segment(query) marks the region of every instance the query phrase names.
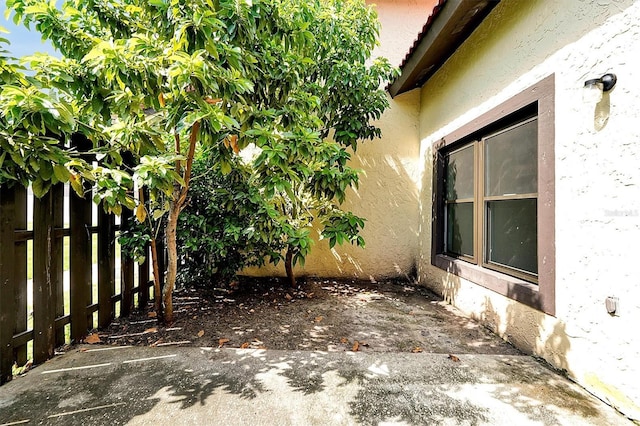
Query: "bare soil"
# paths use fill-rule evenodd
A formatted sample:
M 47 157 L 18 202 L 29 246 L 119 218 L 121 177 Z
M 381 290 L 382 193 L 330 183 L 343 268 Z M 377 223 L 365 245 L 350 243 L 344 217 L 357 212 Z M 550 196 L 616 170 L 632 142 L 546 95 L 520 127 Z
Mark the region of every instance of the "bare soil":
M 115 321 L 106 330 L 96 331 L 87 341 L 100 337 L 98 344 L 163 346 L 170 345 L 205 347 L 258 348 L 284 350 L 351 351 L 382 352 L 479 353 L 519 353 L 482 326 L 460 315 L 437 296 L 424 288 L 397 281 L 371 282 L 343 280 L 308 279 L 297 289 L 292 289 L 278 279 L 242 279 L 232 290 L 220 289 L 180 289 L 174 293 L 174 323 L 169 326 L 158 324 L 151 307 Z

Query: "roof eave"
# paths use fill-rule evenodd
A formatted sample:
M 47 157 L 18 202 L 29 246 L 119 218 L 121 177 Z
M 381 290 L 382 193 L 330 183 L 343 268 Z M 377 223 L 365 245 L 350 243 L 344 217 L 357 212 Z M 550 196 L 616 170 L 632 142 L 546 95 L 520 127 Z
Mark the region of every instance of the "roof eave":
M 446 0 L 445 4 L 439 3 L 403 62 L 400 75 L 389 87 L 389 92 L 393 98 L 400 94 L 421 86 L 434 74 L 481 23 L 500 0 Z

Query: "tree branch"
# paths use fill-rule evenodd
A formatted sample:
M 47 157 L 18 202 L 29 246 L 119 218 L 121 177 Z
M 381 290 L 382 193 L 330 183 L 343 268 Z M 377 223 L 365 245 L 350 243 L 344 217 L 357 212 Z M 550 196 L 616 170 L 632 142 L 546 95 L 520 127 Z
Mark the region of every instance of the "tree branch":
M 187 156 L 186 162 L 186 166 L 183 178 L 184 182 L 180 195 L 177 201 L 179 208 L 182 208 L 187 196 L 191 175 L 192 164 L 193 162 L 198 133 L 200 128 L 200 122 L 196 121 L 192 126 L 189 141 L 189 150 Z
M 175 151 L 176 155 L 180 155 L 181 151 L 180 137 L 178 133 L 174 132 L 175 147 Z M 176 171 L 179 175 L 181 172 L 181 162 L 178 158 L 175 165 Z

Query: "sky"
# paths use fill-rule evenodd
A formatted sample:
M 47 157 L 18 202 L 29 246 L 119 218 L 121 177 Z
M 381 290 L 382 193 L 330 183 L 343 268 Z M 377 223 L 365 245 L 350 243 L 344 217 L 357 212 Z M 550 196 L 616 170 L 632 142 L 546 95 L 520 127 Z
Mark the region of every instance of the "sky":
M 41 41 L 40 34 L 33 30 L 29 31 L 23 26 L 16 26 L 11 19 L 5 19 L 6 6 L 4 1 L 0 0 L 0 26 L 11 32 L 8 34 L 0 33 L 0 37 L 10 40 L 11 44 L 5 47 L 11 52 L 13 57 L 19 58 L 23 56 L 29 55 L 40 52 L 55 54 L 55 51 L 49 42 L 45 43 Z

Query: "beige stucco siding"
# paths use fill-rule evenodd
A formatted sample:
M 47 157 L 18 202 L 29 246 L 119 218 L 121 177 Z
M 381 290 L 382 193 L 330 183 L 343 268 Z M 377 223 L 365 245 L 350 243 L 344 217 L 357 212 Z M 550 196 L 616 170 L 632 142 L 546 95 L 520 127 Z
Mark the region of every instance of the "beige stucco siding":
M 383 132 L 379 140 L 361 142 L 350 166 L 364 170 L 358 189 L 349 193 L 343 207 L 367 219 L 362 235 L 367 243 L 365 249 L 346 244 L 329 250 L 327 241 L 317 239 L 304 267 L 297 267 L 296 274 L 326 277 L 355 277 L 365 279 L 378 279 L 386 277 L 406 277 L 414 273 L 418 254 L 419 194 L 420 177 L 418 119 L 420 103 L 420 94 L 416 92 L 390 99 L 390 107 L 377 123 Z M 372 57 L 387 57 L 394 65 L 399 65 L 433 9 L 434 0 L 383 0 L 366 3 L 375 4 L 381 25 L 380 45 L 373 53 Z M 244 272 L 253 275 L 284 275 L 284 268 L 282 264 L 275 267 L 252 268 Z
M 419 275 L 421 283 L 443 293 L 455 306 L 485 322 L 508 340 L 563 369 L 589 390 L 636 419 L 640 419 L 640 366 L 640 341 L 637 330 L 640 320 L 640 276 L 637 269 L 640 233 L 640 2 L 627 1 L 525 0 L 501 2 L 467 41 L 421 89 L 420 136 L 423 171 L 422 178 Z M 431 144 L 551 74 L 555 75 L 556 317 L 551 317 L 431 266 Z M 619 84 L 597 105 L 583 103 L 582 87 L 585 80 L 599 77 L 607 72 L 617 73 Z M 605 309 L 606 296 L 619 297 L 621 310 L 617 316 L 610 316 Z

